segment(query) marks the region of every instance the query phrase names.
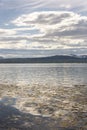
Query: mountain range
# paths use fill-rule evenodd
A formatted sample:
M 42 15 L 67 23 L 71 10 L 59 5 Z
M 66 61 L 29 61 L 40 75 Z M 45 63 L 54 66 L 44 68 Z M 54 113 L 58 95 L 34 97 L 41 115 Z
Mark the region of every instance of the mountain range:
M 81 56 L 73 55 L 57 55 L 53 56 L 45 57 L 31 58 L 5 58 L 1 57 L 0 59 L 0 63 L 87 63 L 87 55 L 79 55 Z

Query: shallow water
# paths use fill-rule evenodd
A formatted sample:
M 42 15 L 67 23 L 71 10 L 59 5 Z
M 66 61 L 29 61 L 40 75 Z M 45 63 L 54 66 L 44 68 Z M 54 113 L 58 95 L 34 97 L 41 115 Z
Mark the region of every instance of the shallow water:
M 72 129 L 73 130 L 86 130 L 87 128 L 87 64 L 5 64 L 1 64 L 0 67 L 0 99 L 1 97 L 0 103 L 0 107 L 1 115 L 4 115 L 1 113 L 3 113 L 1 108 L 4 106 L 3 108 L 6 108 L 6 106 L 9 106 L 9 110 L 14 108 L 19 110 L 20 112 L 29 114 L 29 113 L 35 116 L 39 115 L 43 117 L 38 119 L 39 120 L 40 120 L 45 117 L 49 118 L 47 122 L 48 122 L 46 126 L 48 125 L 52 125 L 53 130 L 63 130 L 61 128 L 65 128 L 68 130 Z M 27 121 L 28 125 L 30 123 L 28 119 Z M 18 117 L 14 117 L 17 115 L 14 115 L 13 119 Z M 45 122 L 47 120 L 45 120 L 41 122 Z M 23 121 L 26 120 L 24 117 Z M 54 126 L 55 122 L 57 124 Z M 52 130 L 48 128 L 47 130 Z M 5 112 L 4 110 L 4 114 L 5 116 Z M 27 116 L 23 116 L 26 117 L 27 119 Z M 6 119 L 1 118 L 4 120 Z M 26 124 L 26 122 L 23 123 Z

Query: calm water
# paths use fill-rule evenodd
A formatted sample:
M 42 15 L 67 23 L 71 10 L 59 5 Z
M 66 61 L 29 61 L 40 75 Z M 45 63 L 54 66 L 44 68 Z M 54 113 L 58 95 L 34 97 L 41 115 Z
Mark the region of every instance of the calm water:
M 29 84 L 27 85 L 36 84 L 42 84 L 61 85 L 66 85 L 81 84 L 87 84 L 87 64 L 71 64 L 67 63 L 69 64 L 0 64 L 0 83 L 4 83 L 17 84 Z
M 53 129 L 50 130 L 87 130 L 87 64 L 0 64 L 0 124 L 2 121 L 2 126 L 12 127 L 13 123 L 16 128 L 22 127 L 25 129 L 30 128 L 29 124 L 30 126 L 31 124 L 31 128 L 35 125 L 37 125 L 38 130 L 42 128 L 37 124 L 41 124 L 41 126 L 47 126 L 42 129 L 48 128 L 48 130 Z M 48 119 L 44 118 L 44 116 L 49 118 Z M 19 124 L 19 122 L 23 122 Z M 38 117 L 36 116 L 41 115 Z M 36 128 L 33 129 L 37 130 Z M 32 114 L 32 116 L 29 115 Z

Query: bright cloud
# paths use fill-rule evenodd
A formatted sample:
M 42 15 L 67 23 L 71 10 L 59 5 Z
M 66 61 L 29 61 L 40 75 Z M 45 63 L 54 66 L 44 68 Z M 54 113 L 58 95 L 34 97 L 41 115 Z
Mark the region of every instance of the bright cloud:
M 26 14 L 21 16 L 11 22 L 16 26 L 16 28 L 10 29 L 0 29 L 0 34 L 1 32 L 3 36 L 1 37 L 0 35 L 1 43 L 2 43 L 0 47 L 1 48 L 7 47 L 7 45 L 9 49 L 17 49 L 15 48 L 22 49 L 60 49 L 73 48 L 77 46 L 78 49 L 78 47 L 80 48 L 84 47 L 87 48 L 87 43 L 86 45 L 87 37 L 87 17 L 85 16 L 81 16 L 75 13 L 67 11 L 47 11 L 43 12 L 35 12 L 30 14 Z M 38 32 L 36 34 L 32 33 L 31 34 L 32 30 L 34 31 L 38 30 Z M 20 28 L 17 28 L 18 27 Z
M 50 1 L 44 0 L 16 0 L 4 0 L 0 2 L 0 11 L 4 10 L 10 12 L 10 15 L 8 12 L 8 17 L 2 16 L 2 12 L 0 12 L 1 13 L 0 36 L 0 50 L 8 49 L 13 50 L 33 50 L 37 51 L 37 55 L 38 54 L 43 54 L 48 51 L 47 55 L 54 54 L 56 54 L 53 52 L 60 53 L 67 53 L 65 52 L 72 53 L 81 53 L 79 52 L 86 54 L 87 44 L 87 16 L 86 14 L 87 10 L 86 5 L 87 7 L 87 2 L 82 0 L 73 1 L 67 0 L 48 0 Z M 7 20 L 3 24 L 3 18 Z M 12 15 L 11 11 L 15 12 L 15 14 L 13 13 Z M 51 51 L 51 53 L 48 52 Z
M 13 21 L 11 22 L 17 26 L 21 27 L 25 27 L 30 28 L 36 30 L 38 29 L 39 31 L 39 35 L 38 33 L 36 34 L 28 35 L 25 38 L 26 41 L 31 43 L 32 44 L 36 43 L 41 44 L 42 48 L 45 47 L 48 49 L 61 48 L 66 48 L 70 47 L 70 48 L 75 46 L 76 48 L 76 45 L 80 46 L 79 48 L 83 46 L 84 43 L 87 39 L 86 40 L 87 34 L 87 18 L 86 16 L 82 16 L 78 14 L 72 12 L 66 11 L 49 11 L 45 12 L 47 11 L 43 12 L 35 12 L 30 14 L 24 15 L 23 15 L 19 17 Z M 87 46 L 85 43 L 85 47 Z M 22 39 L 22 36 L 21 38 L 18 39 Z M 37 47 L 38 49 L 38 44 Z M 33 46 L 34 48 L 34 45 Z

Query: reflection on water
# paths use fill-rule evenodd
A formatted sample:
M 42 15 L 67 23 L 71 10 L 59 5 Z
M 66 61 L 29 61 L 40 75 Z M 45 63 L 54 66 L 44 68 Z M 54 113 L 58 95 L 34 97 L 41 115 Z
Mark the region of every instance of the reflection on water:
M 0 82 L 3 83 L 20 84 L 37 84 L 35 83 L 40 84 L 45 84 L 43 85 L 47 84 L 50 85 L 48 84 L 55 85 L 53 84 L 59 85 L 63 85 L 80 84 L 87 84 L 87 79 L 86 81 L 87 75 L 87 64 L 10 64 L 12 65 L 8 64 L 1 64 L 0 67 Z
M 14 65 L 0 65 L 0 99 L 1 97 L 0 104 L 0 123 L 1 121 L 0 127 L 1 129 L 1 124 L 3 127 L 18 128 L 18 130 L 20 125 L 20 130 L 21 130 L 21 128 L 27 129 L 31 128 L 33 130 L 82 130 L 86 130 L 87 128 L 87 70 L 87 64 L 34 64 L 29 64 L 17 65 L 12 64 Z M 7 122 L 7 125 L 4 123 Z

